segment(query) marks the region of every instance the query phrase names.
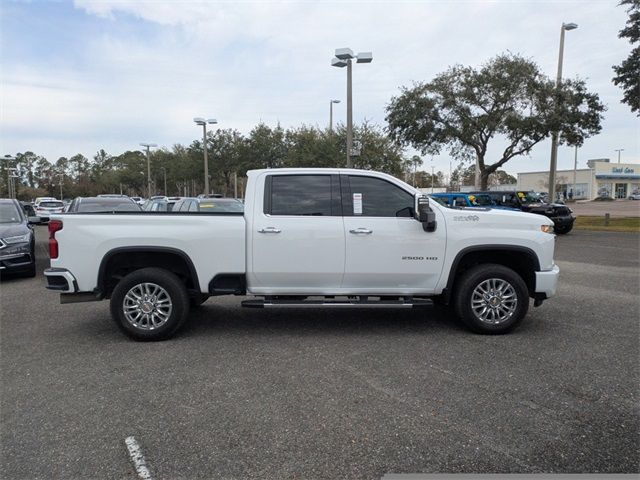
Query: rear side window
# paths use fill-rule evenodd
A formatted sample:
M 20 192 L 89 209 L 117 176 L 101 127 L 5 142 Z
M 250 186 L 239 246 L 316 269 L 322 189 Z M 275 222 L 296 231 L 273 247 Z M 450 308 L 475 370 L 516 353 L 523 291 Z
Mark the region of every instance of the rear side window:
M 350 188 L 353 199 L 353 215 L 359 216 L 386 217 L 413 217 L 414 207 L 414 196 L 395 185 L 382 179 L 373 177 L 357 176 L 349 176 L 349 180 Z
M 337 177 L 332 180 L 332 175 L 270 175 L 265 184 L 265 198 L 264 213 L 275 215 L 288 215 L 323 216 L 340 215 L 336 208 L 336 201 L 339 202 L 339 186 Z M 332 190 L 332 181 L 334 185 Z

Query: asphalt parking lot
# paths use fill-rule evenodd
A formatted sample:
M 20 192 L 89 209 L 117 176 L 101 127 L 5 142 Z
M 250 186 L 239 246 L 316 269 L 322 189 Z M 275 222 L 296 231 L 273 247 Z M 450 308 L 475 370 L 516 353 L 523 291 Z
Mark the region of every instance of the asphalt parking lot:
M 320 478 L 376 479 L 387 473 L 470 472 L 639 472 L 640 235 L 574 231 L 558 238 L 556 259 L 562 270 L 558 297 L 535 309 L 515 333 L 499 337 L 477 336 L 459 328 L 443 310 L 242 310 L 239 298 L 211 299 L 191 315 L 191 320 L 175 339 L 158 343 L 136 343 L 124 337 L 110 320 L 107 302 L 59 305 L 57 295 L 44 289 L 44 279 L 5 278 L 0 285 L 1 449 L 0 475 L 4 478 L 137 478 L 124 439 L 132 435 L 140 445 L 153 478 L 277 479 Z M 38 226 L 40 270 L 46 268 L 45 230 Z

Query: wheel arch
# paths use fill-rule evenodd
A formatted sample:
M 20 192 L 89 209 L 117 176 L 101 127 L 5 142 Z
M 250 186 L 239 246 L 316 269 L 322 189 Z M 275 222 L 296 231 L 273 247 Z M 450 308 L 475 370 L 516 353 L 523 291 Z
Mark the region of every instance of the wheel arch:
M 480 245 L 463 248 L 455 257 L 450 269 L 446 287 L 443 293 L 446 303 L 448 303 L 456 287 L 456 283 L 461 274 L 473 266 L 485 263 L 497 264 L 502 265 L 513 270 L 521 276 L 527 286 L 530 298 L 535 296 L 535 272 L 540 270 L 539 259 L 533 250 L 527 247 L 512 245 Z
M 178 248 L 151 246 L 135 246 L 131 247 L 120 247 L 110 250 L 103 256 L 98 270 L 97 289 L 102 298 L 109 298 L 119 280 L 129 273 L 143 268 L 154 267 L 165 269 L 177 275 L 184 282 L 189 294 L 200 293 L 200 286 L 196 269 L 188 254 Z

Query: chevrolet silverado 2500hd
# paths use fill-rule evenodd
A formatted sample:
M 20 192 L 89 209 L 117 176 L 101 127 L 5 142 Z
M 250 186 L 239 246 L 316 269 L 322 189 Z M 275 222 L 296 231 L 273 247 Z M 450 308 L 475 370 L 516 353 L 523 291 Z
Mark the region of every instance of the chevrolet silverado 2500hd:
M 270 169 L 249 171 L 244 212 L 219 213 L 157 212 L 52 215 L 49 225 L 51 268 L 46 270 L 47 288 L 61 292 L 61 303 L 110 299 L 111 314 L 119 327 L 131 337 L 143 340 L 169 338 L 188 317 L 189 308 L 214 295 L 250 295 L 241 305 L 248 307 L 294 306 L 299 307 L 409 307 L 437 302 L 450 306 L 469 329 L 482 333 L 504 333 L 514 328 L 525 317 L 532 297 L 536 306 L 555 294 L 559 270 L 553 259 L 555 238 L 551 220 L 539 215 L 491 209 L 451 209 L 430 200 L 408 184 L 383 173 L 346 169 Z

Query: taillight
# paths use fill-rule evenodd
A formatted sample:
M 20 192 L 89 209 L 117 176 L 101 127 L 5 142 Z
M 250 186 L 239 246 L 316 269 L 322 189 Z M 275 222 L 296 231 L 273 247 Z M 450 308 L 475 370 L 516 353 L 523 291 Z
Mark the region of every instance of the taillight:
M 49 254 L 51 259 L 57 259 L 59 252 L 57 240 L 55 238 L 55 233 L 63 228 L 63 222 L 60 220 L 50 220 L 48 225 L 49 235 Z

